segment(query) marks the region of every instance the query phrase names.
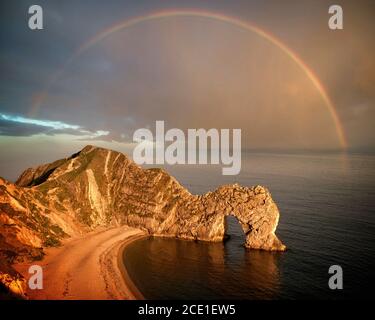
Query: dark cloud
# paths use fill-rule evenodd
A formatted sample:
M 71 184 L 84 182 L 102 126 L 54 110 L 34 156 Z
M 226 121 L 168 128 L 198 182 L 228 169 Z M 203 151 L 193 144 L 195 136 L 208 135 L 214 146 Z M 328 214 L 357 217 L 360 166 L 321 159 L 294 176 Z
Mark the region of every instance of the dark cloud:
M 315 1 L 282 1 L 216 0 L 203 2 L 199 0 L 163 1 L 74 1 L 38 0 L 45 13 L 45 30 L 32 32 L 27 26 L 27 8 L 35 2 L 31 0 L 2 0 L 0 10 L 0 112 L 78 124 L 82 128 L 89 128 L 87 133 L 71 129 L 55 129 L 32 124 L 0 121 L 0 136 L 28 136 L 42 133 L 50 136 L 65 133 L 85 139 L 114 141 L 130 141 L 133 131 L 141 127 L 153 128 L 156 120 L 166 120 L 166 127 L 193 128 L 200 127 L 243 128 L 244 147 L 337 147 L 337 139 L 330 116 L 311 83 L 282 52 L 253 34 L 244 32 L 227 24 L 203 19 L 170 19 L 162 23 L 150 22 L 113 35 L 94 46 L 66 67 L 55 82 L 54 77 L 79 47 L 94 35 L 119 21 L 166 8 L 187 7 L 219 12 L 248 21 L 268 31 L 294 50 L 317 75 L 332 98 L 348 138 L 350 147 L 375 147 L 373 119 L 375 115 L 374 66 L 372 54 L 375 49 L 374 26 L 375 1 L 339 1 L 344 9 L 344 31 L 332 31 L 327 28 L 329 0 Z M 46 99 L 36 108 L 36 101 L 48 91 Z M 110 131 L 109 135 L 96 135 L 97 130 Z
M 37 134 L 43 133 L 47 133 L 49 131 L 44 127 L 43 127 L 31 124 L 25 124 L 13 122 L 6 121 L 0 118 L 0 135 L 5 136 L 16 136 L 20 137 L 31 136 Z
M 27 137 L 32 136 L 38 134 L 43 134 L 49 136 L 60 135 L 64 134 L 74 136 L 81 137 L 85 136 L 85 139 L 99 140 L 103 140 L 109 133 L 101 130 L 93 132 L 80 127 L 67 124 L 59 122 L 55 122 L 39 120 L 13 116 L 8 116 L 11 120 L 2 118 L 5 117 L 0 113 L 0 136 Z M 32 122 L 33 121 L 37 123 L 27 123 L 26 121 Z M 107 137 L 105 140 L 110 141 Z

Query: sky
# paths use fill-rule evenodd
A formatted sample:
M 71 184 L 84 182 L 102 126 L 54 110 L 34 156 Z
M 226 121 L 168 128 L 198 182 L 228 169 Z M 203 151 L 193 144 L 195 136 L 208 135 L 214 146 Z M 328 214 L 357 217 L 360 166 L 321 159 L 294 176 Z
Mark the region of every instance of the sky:
M 0 176 L 13 180 L 26 168 L 67 156 L 89 143 L 131 153 L 133 132 L 140 128 L 154 129 L 156 120 L 164 120 L 167 128 L 242 129 L 242 149 L 363 150 L 375 150 L 374 127 L 375 105 L 375 61 L 373 57 L 375 46 L 375 1 L 333 1 L 342 6 L 344 14 L 344 29 L 332 31 L 328 27 L 328 9 L 332 1 L 321 0 L 283 1 L 274 0 L 192 1 L 142 0 L 138 1 L 56 0 L 22 1 L 1 0 L 0 9 Z M 171 15 L 162 18 L 144 19 L 126 28 L 122 28 L 86 45 L 90 39 L 115 25 L 132 19 L 167 11 L 191 11 L 205 13 L 200 15 Z M 28 7 L 36 3 L 43 8 L 44 30 L 29 30 L 28 25 Z M 314 76 L 332 103 L 331 109 L 306 70 Z M 252 30 L 241 27 L 235 22 L 253 26 Z M 340 140 L 340 130 L 344 133 L 345 143 Z M 296 62 L 287 52 L 300 59 L 301 63 Z M 211 15 L 227 17 L 220 20 Z

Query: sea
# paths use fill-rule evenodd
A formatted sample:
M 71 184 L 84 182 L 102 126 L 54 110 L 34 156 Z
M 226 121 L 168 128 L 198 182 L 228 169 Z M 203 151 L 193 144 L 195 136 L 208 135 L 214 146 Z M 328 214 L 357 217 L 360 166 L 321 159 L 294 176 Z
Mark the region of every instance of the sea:
M 325 153 L 307 153 L 246 152 L 242 157 L 242 172 L 236 176 L 223 176 L 219 166 L 205 165 L 163 167 L 194 195 L 214 190 L 220 185 L 238 182 L 244 186 L 262 185 L 268 188 L 280 211 L 280 219 L 276 234 L 289 249 L 285 252 L 270 252 L 248 249 L 243 246 L 244 236 L 241 228 L 235 217 L 227 217 L 229 239 L 222 243 L 213 243 L 154 237 L 143 238 L 132 243 L 123 252 L 124 264 L 134 284 L 146 299 L 230 299 L 253 300 L 297 299 L 371 299 L 375 281 L 375 155 L 369 154 L 335 152 Z M 331 289 L 329 285 L 330 278 L 339 276 L 342 269 L 342 288 Z M 339 266 L 334 273 L 329 273 L 330 266 Z M 337 284 L 337 278 L 332 278 L 333 282 Z

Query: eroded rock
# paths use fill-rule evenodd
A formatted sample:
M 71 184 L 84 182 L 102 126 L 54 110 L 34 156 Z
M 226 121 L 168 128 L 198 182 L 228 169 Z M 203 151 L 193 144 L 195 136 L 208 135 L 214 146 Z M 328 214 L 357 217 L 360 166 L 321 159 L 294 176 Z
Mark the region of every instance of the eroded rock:
M 244 187 L 237 184 L 221 186 L 216 191 L 201 195 L 193 195 L 162 169 L 143 169 L 121 153 L 91 146 L 87 146 L 79 152 L 70 157 L 32 169 L 26 169 L 15 185 L 0 178 L 0 228 L 2 237 L 0 237 L 0 255 L 6 256 L 8 263 L 13 263 L 22 256 L 32 258 L 42 254 L 42 247 L 58 245 L 61 238 L 82 234 L 99 227 L 125 224 L 146 230 L 153 235 L 208 241 L 223 241 L 225 234 L 225 216 L 232 215 L 237 218 L 246 236 L 245 246 L 252 249 L 260 249 L 274 251 L 282 251 L 286 248 L 275 234 L 279 219 L 279 211 L 268 190 L 262 186 Z

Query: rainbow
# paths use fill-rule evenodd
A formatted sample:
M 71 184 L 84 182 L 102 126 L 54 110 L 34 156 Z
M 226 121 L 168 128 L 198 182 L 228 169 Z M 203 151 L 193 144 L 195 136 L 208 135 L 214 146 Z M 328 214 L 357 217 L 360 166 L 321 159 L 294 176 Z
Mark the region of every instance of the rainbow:
M 146 21 L 162 19 L 173 17 L 201 17 L 231 24 L 241 29 L 254 33 L 267 40 L 281 50 L 295 62 L 309 79 L 320 94 L 329 112 L 335 126 L 339 142 L 343 149 L 347 149 L 347 142 L 344 131 L 335 107 L 327 92 L 322 84 L 311 68 L 303 62 L 299 56 L 283 43 L 270 33 L 246 21 L 218 13 L 208 11 L 185 9 L 179 9 L 177 10 L 166 10 L 128 19 L 120 22 L 98 33 L 79 47 L 58 72 L 53 75 L 47 88 L 33 106 L 33 111 L 36 112 L 46 97 L 48 92 L 48 88 L 61 76 L 67 66 L 79 56 L 105 38 L 116 32 Z

